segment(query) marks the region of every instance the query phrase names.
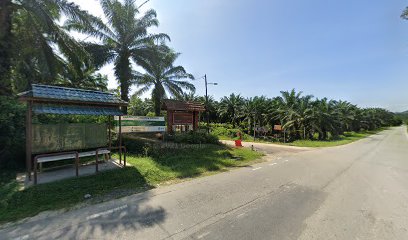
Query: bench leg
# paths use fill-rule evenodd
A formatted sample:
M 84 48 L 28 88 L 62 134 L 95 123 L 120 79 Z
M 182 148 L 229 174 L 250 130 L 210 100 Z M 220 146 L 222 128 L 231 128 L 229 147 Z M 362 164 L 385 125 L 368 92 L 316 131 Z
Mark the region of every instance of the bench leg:
M 95 163 L 96 168 L 96 172 L 98 172 L 98 154 L 96 154 L 96 165 Z
M 34 185 L 38 184 L 37 183 L 37 162 L 35 159 L 34 164 Z
M 38 171 L 42 172 L 43 170 L 43 163 L 41 162 L 40 161 L 39 166 L 40 170 Z
M 76 175 L 77 178 L 79 175 L 79 160 L 77 157 L 75 160 Z

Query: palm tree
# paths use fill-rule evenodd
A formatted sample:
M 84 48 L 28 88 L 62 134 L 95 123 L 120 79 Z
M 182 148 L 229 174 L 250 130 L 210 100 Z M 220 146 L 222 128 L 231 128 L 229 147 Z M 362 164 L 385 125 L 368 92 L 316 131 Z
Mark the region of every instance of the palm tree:
M 314 113 L 317 129 L 316 129 L 319 133 L 319 140 L 327 140 L 330 132 L 333 137 L 337 137 L 340 132 L 340 122 L 339 113 L 335 106 L 335 101 L 330 99 L 330 101 L 326 98 L 321 99 L 317 99 L 314 103 Z
M 89 89 L 95 89 L 103 91 L 107 90 L 108 81 L 108 77 L 99 73 L 94 72 L 97 71 L 92 67 L 87 66 L 83 66 L 79 72 L 71 63 L 67 63 L 63 70 L 60 74 L 60 76 L 55 82 L 56 84 L 69 87 Z
M 301 117 L 299 112 L 299 108 L 301 96 L 302 92 L 295 93 L 297 92 L 293 88 L 290 92 L 286 91 L 281 91 L 281 97 L 277 97 L 278 104 L 279 108 L 275 111 L 280 121 L 284 130 L 288 132 L 290 137 L 295 137 L 295 135 L 299 135 L 297 131 L 298 131 L 300 126 L 299 122 Z
M 357 107 L 346 101 L 336 101 L 334 106 L 337 110 L 339 116 L 339 120 L 341 125 L 340 134 L 342 134 L 346 131 L 351 131 L 353 123 L 356 118 L 357 110 L 356 112 Z
M 209 117 L 209 121 L 213 123 L 216 122 L 220 122 L 220 119 L 218 115 L 218 101 L 215 100 L 213 96 L 208 96 L 208 102 L 205 96 L 199 96 L 194 100 L 205 106 L 206 106 L 206 110 L 208 111 Z M 201 114 L 200 117 L 200 121 L 206 121 L 206 116 L 205 114 Z
M 267 121 L 267 110 L 269 102 L 269 100 L 264 96 L 256 96 L 252 98 L 250 98 L 245 100 L 243 108 L 243 112 L 244 118 L 247 122 L 248 134 L 252 131 L 254 122 L 259 124 L 261 126 L 265 126 Z
M 29 82 L 25 84 L 25 89 L 33 80 L 32 76 L 23 76 L 30 73 L 35 76 L 34 81 L 50 81 L 55 79 L 66 64 L 68 62 L 79 69 L 88 56 L 82 45 L 72 38 L 64 28 L 60 26 L 58 22 L 63 14 L 69 20 L 74 20 L 87 28 L 100 25 L 100 20 L 93 16 L 82 10 L 76 5 L 65 0 L 2 0 L 0 4 L 0 77 L 1 87 L 0 94 L 11 94 L 12 85 L 11 78 L 11 70 L 14 65 L 13 72 L 24 74 L 19 79 L 27 78 Z
M 198 101 L 198 96 L 194 94 L 196 93 L 193 91 L 189 92 L 183 92 L 181 96 L 175 97 L 179 100 L 187 102 L 193 102 Z
M 239 94 L 235 95 L 237 94 L 232 93 L 229 97 L 223 97 L 220 102 L 218 111 L 221 116 L 221 117 L 226 118 L 228 122 L 232 123 L 232 124 L 235 129 L 236 124 L 238 124 L 238 120 L 243 116 L 243 112 L 244 98 Z
M 152 89 L 152 99 L 154 103 L 154 107 L 156 116 L 160 116 L 161 104 L 163 99 L 167 97 L 167 93 L 173 97 L 180 98 L 183 96 L 184 89 L 191 91 L 195 91 L 195 88 L 193 84 L 181 79 L 194 79 L 193 75 L 186 72 L 186 70 L 181 66 L 175 66 L 174 63 L 180 54 L 171 49 L 163 43 L 159 45 L 152 44 L 148 48 L 150 55 L 139 59 L 138 64 L 145 70 L 145 74 L 139 73 L 135 74 L 135 85 L 140 88 L 136 93 L 138 95 L 146 92 Z
M 159 39 L 171 39 L 165 34 L 149 34 L 147 30 L 153 26 L 158 26 L 157 13 L 153 10 L 149 10 L 139 17 L 139 9 L 135 4 L 135 0 L 100 0 L 101 5 L 107 21 L 105 27 L 91 28 L 79 24 L 75 21 L 71 21 L 66 24 L 66 28 L 89 34 L 100 39 L 100 43 L 88 43 L 86 48 L 94 57 L 94 62 L 98 68 L 106 64 L 113 63 L 115 75 L 120 85 L 121 97 L 123 101 L 129 101 L 129 90 L 135 77 L 132 67 L 132 63 L 137 63 L 150 54 L 147 46 L 151 41 Z
M 401 16 L 401 18 L 408 20 L 408 6 L 403 12 Z

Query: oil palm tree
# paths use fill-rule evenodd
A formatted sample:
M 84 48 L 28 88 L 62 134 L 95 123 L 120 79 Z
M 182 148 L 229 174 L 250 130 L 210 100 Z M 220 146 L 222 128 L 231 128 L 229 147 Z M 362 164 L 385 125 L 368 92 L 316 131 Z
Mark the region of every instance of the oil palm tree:
M 300 101 L 302 92 L 296 92 L 294 88 L 290 91 L 281 91 L 281 96 L 277 97 L 278 105 L 278 109 L 276 109 L 276 114 L 281 122 L 282 126 L 285 131 L 289 132 L 293 138 L 299 128 L 299 119 L 301 118 L 299 110 Z
M 232 124 L 234 128 L 239 123 L 239 119 L 243 117 L 243 113 L 244 99 L 240 94 L 236 94 L 232 93 L 230 96 L 226 96 L 222 98 L 219 104 L 218 112 L 222 118 L 226 119 L 226 120 Z
M 46 82 L 56 78 L 58 74 L 65 65 L 68 62 L 79 69 L 82 64 L 88 57 L 82 45 L 69 35 L 67 31 L 59 24 L 62 14 L 69 20 L 74 20 L 86 28 L 92 28 L 92 26 L 101 26 L 101 21 L 97 18 L 80 9 L 78 6 L 65 0 L 2 0 L 0 4 L 0 78 L 1 86 L 0 94 L 11 94 L 11 85 L 12 87 L 10 72 L 13 65 L 18 67 L 12 71 L 21 73 L 38 72 L 36 80 L 41 80 Z M 30 81 L 32 81 L 32 76 L 25 76 Z
M 408 20 L 408 6 L 403 12 L 401 16 L 401 18 Z
M 246 99 L 243 108 L 244 120 L 248 121 L 247 122 L 248 133 L 252 131 L 253 126 L 255 121 L 257 123 L 261 126 L 265 126 L 267 121 L 266 122 L 267 116 L 267 109 L 269 102 L 269 100 L 264 96 L 254 96 L 256 97 Z
M 151 95 L 154 105 L 154 109 L 156 116 L 160 116 L 161 104 L 163 99 L 168 95 L 181 99 L 183 96 L 184 90 L 195 91 L 194 85 L 183 79 L 194 79 L 193 75 L 188 73 L 182 66 L 175 66 L 175 62 L 180 54 L 171 49 L 163 43 L 159 45 L 150 44 L 148 47 L 149 56 L 139 58 L 138 63 L 145 71 L 144 74 L 135 72 L 134 77 L 135 78 L 134 83 L 140 89 L 135 93 L 139 95 L 151 90 Z
M 340 134 L 342 134 L 346 131 L 351 131 L 352 129 L 353 122 L 355 121 L 356 117 L 356 111 L 357 107 L 354 105 L 346 101 L 335 101 L 334 104 L 337 111 L 341 127 L 340 128 Z
M 75 21 L 67 21 L 66 28 L 89 34 L 100 39 L 99 43 L 87 43 L 86 48 L 94 57 L 94 62 L 97 67 L 101 67 L 106 64 L 113 63 L 115 75 L 120 86 L 121 96 L 122 100 L 129 101 L 129 90 L 135 77 L 132 67 L 132 63 L 137 63 L 150 54 L 147 44 L 158 39 L 162 40 L 170 38 L 165 34 L 149 34 L 148 29 L 154 26 L 158 26 L 157 13 L 153 10 L 149 10 L 143 14 L 140 14 L 139 10 L 134 0 L 100 0 L 101 5 L 105 16 L 107 20 L 104 27 L 93 28 L 89 28 Z

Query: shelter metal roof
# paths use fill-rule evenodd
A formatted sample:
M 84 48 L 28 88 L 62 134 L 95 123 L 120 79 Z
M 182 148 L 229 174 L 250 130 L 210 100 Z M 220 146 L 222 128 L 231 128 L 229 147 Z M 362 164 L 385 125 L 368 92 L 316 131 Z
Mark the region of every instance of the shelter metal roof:
M 20 94 L 20 97 L 30 97 L 36 99 L 48 99 L 64 101 L 74 101 L 88 103 L 95 103 L 118 104 L 124 105 L 128 104 L 115 95 L 111 93 L 101 91 L 80 89 L 48 85 L 32 84 L 32 90 L 25 92 Z
M 163 101 L 163 104 L 162 109 L 167 110 L 171 110 L 190 111 L 196 111 L 201 112 L 205 111 L 205 108 L 203 104 L 196 102 L 187 102 L 176 100 L 171 99 L 167 99 Z
M 120 116 L 124 115 L 118 107 L 102 107 L 88 106 L 66 105 L 39 104 L 35 104 L 32 109 L 34 113 L 41 114 L 51 114 L 74 115 L 102 115 L 109 116 L 107 115 L 116 116 Z

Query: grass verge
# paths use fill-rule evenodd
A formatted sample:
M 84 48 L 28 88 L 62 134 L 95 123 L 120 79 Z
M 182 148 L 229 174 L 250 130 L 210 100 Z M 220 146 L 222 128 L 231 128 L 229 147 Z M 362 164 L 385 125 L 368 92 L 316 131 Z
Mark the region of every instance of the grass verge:
M 124 196 L 154 187 L 161 183 L 206 175 L 228 170 L 228 168 L 248 165 L 261 157 L 261 154 L 244 148 L 238 149 L 220 145 L 207 145 L 197 149 L 164 149 L 149 157 L 139 157 L 135 155 L 129 155 L 127 159 L 130 166 L 122 169 L 107 171 L 94 175 L 68 179 L 46 184 L 42 184 L 21 190 L 19 185 L 15 180 L 16 172 L 9 171 L 0 173 L 0 223 L 18 220 L 27 217 L 33 216 L 43 211 L 69 208 L 81 203 L 91 203 Z M 84 194 L 92 194 L 92 199 L 84 201 Z
M 289 146 L 304 147 L 330 147 L 343 145 L 351 143 L 364 138 L 382 131 L 386 129 L 387 128 L 382 128 L 380 129 L 371 131 L 351 132 L 347 132 L 335 139 L 325 140 L 324 141 L 320 140 L 297 140 L 292 142 L 286 143 L 273 141 L 261 140 L 257 140 L 254 142 L 265 143 L 276 144 Z M 225 137 L 220 137 L 221 140 L 233 140 L 233 139 Z M 243 140 L 246 142 L 253 142 L 252 138 L 249 140 Z
M 381 129 L 381 130 L 370 131 L 358 132 L 360 133 L 352 132 L 348 132 L 336 139 L 324 141 L 312 140 L 298 140 L 291 143 L 287 143 L 286 145 L 301 147 L 330 147 L 343 145 L 351 143 L 377 133 L 385 129 Z

